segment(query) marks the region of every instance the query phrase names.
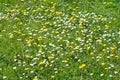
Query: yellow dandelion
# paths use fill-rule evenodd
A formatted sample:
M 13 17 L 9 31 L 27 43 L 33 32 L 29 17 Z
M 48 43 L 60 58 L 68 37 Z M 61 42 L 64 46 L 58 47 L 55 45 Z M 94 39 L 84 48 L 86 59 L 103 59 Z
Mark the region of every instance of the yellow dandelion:
M 24 2 L 24 0 L 21 0 L 21 2 Z
M 105 64 L 106 63 L 102 62 L 101 65 L 104 66 Z
M 65 63 L 69 62 L 66 60 L 61 61 L 64 63 Z
M 59 34 L 59 32 L 57 31 L 54 32 L 57 34 Z
M 103 52 L 106 52 L 106 49 L 102 49 Z
M 109 5 L 110 3 L 110 5 L 114 3 L 112 2 L 108 2 Z
M 2 30 L 2 32 L 6 32 L 6 30 Z
M 107 2 L 103 2 L 102 4 L 107 4 Z
M 80 47 L 81 46 L 76 46 L 75 49 L 79 49 Z
M 97 26 L 97 28 L 100 28 L 102 26 Z
M 119 58 L 119 56 L 117 55 L 114 57 Z
M 48 56 L 48 59 L 52 59 L 53 57 L 52 56 Z
M 16 17 L 13 19 L 17 21 L 20 19 Z
M 92 53 L 91 51 L 90 55 L 94 55 L 93 51 Z
M 38 78 L 34 78 L 33 80 L 40 80 Z
M 107 45 L 105 44 L 101 44 L 105 47 Z
M 50 22 L 45 22 L 45 25 L 48 25 L 49 23 Z
M 97 42 L 102 42 L 102 40 L 100 39 L 98 39 Z
M 32 40 L 30 39 L 26 41 L 28 42 L 26 43 L 31 44 L 32 42 Z
M 74 17 L 73 16 L 68 20 L 73 21 Z
M 110 54 L 110 57 L 113 57 L 114 55 L 115 54 Z
M 32 44 L 37 45 L 37 43 L 35 42 Z
M 53 4 L 54 8 L 57 4 L 55 3 Z
M 42 65 L 45 63 L 42 61 L 40 61 L 39 64 Z
M 78 29 L 76 32 L 77 33 L 79 33 Z
M 56 12 L 57 16 L 58 15 L 62 14 L 62 12 Z
M 52 12 L 52 13 L 56 11 L 53 9 L 51 9 L 50 12 Z
M 53 75 L 51 75 L 51 78 L 55 78 L 55 76 Z
M 72 46 L 68 46 L 68 48 L 72 48 Z
M 43 70 L 45 68 L 41 67 L 40 70 Z
M 111 50 L 115 50 L 115 47 L 110 47 Z
M 27 58 L 31 57 L 27 54 L 24 56 Z
M 82 30 L 83 26 L 81 23 L 79 26 Z
M 59 40 L 62 40 L 64 38 L 60 37 Z
M 91 47 L 89 46 L 88 45 L 87 50 L 90 50 Z
M 117 20 L 117 18 L 113 18 L 113 20 Z
M 24 22 L 19 22 L 19 25 L 22 25 L 23 23 Z
M 108 70 L 108 68 L 105 68 L 105 70 Z
M 15 36 L 12 35 L 10 35 L 9 38 L 11 39 Z
M 90 38 L 87 40 L 92 41 L 92 39 Z
M 18 38 L 17 41 L 21 41 L 23 39 Z
M 38 41 L 41 41 L 42 39 L 42 37 L 40 35 L 38 38 Z
M 87 66 L 85 65 L 87 64 L 83 64 L 79 66 L 79 69 L 81 69 Z
M 111 27 L 109 25 L 105 25 L 105 29 L 107 29 Z

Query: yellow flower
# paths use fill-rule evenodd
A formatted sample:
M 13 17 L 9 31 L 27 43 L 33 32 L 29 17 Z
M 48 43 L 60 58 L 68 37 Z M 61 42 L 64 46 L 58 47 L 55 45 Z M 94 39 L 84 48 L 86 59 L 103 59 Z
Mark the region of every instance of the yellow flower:
M 13 19 L 17 21 L 20 19 L 16 17 Z
M 23 23 L 24 22 L 19 22 L 19 25 L 22 25 Z
M 20 41 L 23 40 L 19 38 L 16 40 Z
M 106 4 L 108 2 L 104 2 L 101 4 Z
M 52 12 L 52 13 L 56 11 L 53 9 L 51 9 L 50 12 Z
M 92 41 L 92 39 L 90 38 L 87 40 Z
M 90 50 L 91 47 L 89 46 L 88 45 L 87 50 Z
M 57 34 L 59 34 L 59 32 L 57 31 L 54 32 Z
M 105 68 L 105 70 L 108 70 L 110 68 Z
M 55 3 L 53 4 L 54 8 L 57 4 Z
M 76 4 L 76 2 L 71 2 L 74 4 Z
M 115 54 L 110 54 L 110 57 L 113 57 L 114 55 Z
M 73 15 L 72 17 L 68 20 L 73 21 L 74 17 Z
M 117 55 L 114 57 L 119 58 L 119 56 Z
M 97 28 L 100 28 L 102 26 L 97 26 Z
M 61 37 L 59 38 L 60 42 L 63 38 Z
M 35 42 L 32 44 L 37 45 L 37 43 Z
M 95 41 L 99 42 L 103 42 L 102 41 L 101 39 L 99 39 Z
M 75 49 L 79 49 L 80 47 L 81 46 L 76 46 Z
M 42 39 L 41 35 L 39 38 L 38 36 L 38 41 L 41 41 Z
M 45 63 L 42 61 L 38 63 L 41 65 L 43 65 Z
M 111 50 L 115 50 L 115 47 L 110 47 Z
M 34 78 L 33 80 L 40 80 L 38 78 Z
M 93 51 L 92 53 L 91 51 L 90 55 L 94 55 Z
M 102 62 L 101 65 L 104 66 L 105 64 L 106 63 Z
M 106 52 L 106 49 L 102 49 L 103 52 Z
M 68 61 L 67 60 L 63 60 L 62 62 L 67 63 Z
M 2 32 L 6 32 L 6 30 L 2 30 Z
M 76 32 L 77 33 L 79 33 L 78 29 Z
M 81 18 L 80 17 L 81 21 L 85 22 L 87 20 L 85 18 Z
M 22 36 L 25 36 L 25 34 L 22 34 Z
M 110 5 L 114 3 L 112 2 L 108 2 L 109 5 L 110 3 Z
M 79 69 L 81 69 L 87 66 L 85 65 L 87 64 L 83 64 L 79 66 Z
M 30 39 L 28 40 L 27 41 L 28 44 L 32 43 L 32 40 Z
M 104 48 L 106 45 L 107 44 L 103 44 Z
M 105 25 L 105 29 L 107 29 L 111 27 L 109 25 Z
M 51 78 L 55 78 L 55 76 L 53 75 L 51 75 Z
M 27 58 L 31 57 L 27 54 L 24 56 Z
M 81 25 L 80 23 L 79 26 L 82 30 L 83 26 L 82 23 Z
M 15 36 L 12 35 L 10 35 L 9 38 L 11 39 Z
M 53 57 L 52 56 L 48 56 L 48 59 L 52 59 Z
M 56 12 L 57 16 L 58 15 L 62 14 L 62 12 Z
M 41 67 L 40 70 L 43 70 L 45 68 Z

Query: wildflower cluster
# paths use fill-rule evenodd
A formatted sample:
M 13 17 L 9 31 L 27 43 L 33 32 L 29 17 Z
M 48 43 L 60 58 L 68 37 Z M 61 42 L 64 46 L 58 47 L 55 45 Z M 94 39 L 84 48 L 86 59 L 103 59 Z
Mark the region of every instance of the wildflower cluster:
M 53 2 L 50 0 L 40 0 L 40 2 L 36 0 L 30 0 L 27 2 L 24 0 L 20 0 L 19 4 L 13 6 L 9 4 L 3 3 L 0 4 L 1 5 L 5 6 L 4 12 L 0 12 L 0 42 L 5 42 L 0 46 L 1 50 L 0 53 L 5 53 L 0 55 L 0 61 L 3 61 L 0 64 L 0 79 L 5 80 L 43 80 L 41 79 L 48 80 L 53 80 L 51 79 L 60 80 L 67 79 L 74 80 L 78 80 L 82 78 L 87 79 L 91 79 L 95 78 L 100 79 L 119 79 L 120 74 L 119 69 L 120 71 L 120 64 L 119 60 L 120 54 L 120 28 L 114 28 L 111 23 L 117 20 L 117 17 L 112 17 L 108 16 L 100 15 L 93 12 L 83 11 L 83 12 L 78 10 L 77 2 L 73 2 L 71 6 L 69 5 L 61 7 L 57 2 Z M 66 11 L 60 10 L 64 7 Z M 65 12 L 69 11 L 70 13 Z M 105 4 L 107 3 L 102 3 Z M 113 3 L 108 3 L 111 4 Z

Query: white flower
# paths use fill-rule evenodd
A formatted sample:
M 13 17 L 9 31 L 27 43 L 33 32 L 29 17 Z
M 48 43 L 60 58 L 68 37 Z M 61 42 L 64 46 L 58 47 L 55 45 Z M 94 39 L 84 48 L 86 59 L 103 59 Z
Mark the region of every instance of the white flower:
M 16 69 L 16 67 L 13 67 L 13 69 Z
M 112 77 L 112 75 L 109 75 L 109 77 Z
M 3 79 L 6 79 L 7 77 L 8 76 L 3 76 Z
M 100 76 L 104 76 L 104 74 L 100 74 Z

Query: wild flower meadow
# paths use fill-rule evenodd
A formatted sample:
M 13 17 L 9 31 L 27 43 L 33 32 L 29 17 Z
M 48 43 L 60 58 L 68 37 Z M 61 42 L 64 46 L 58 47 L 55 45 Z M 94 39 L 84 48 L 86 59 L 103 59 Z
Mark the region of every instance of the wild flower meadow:
M 120 80 L 120 8 L 120 4 L 119 0 L 0 0 L 0 80 Z

